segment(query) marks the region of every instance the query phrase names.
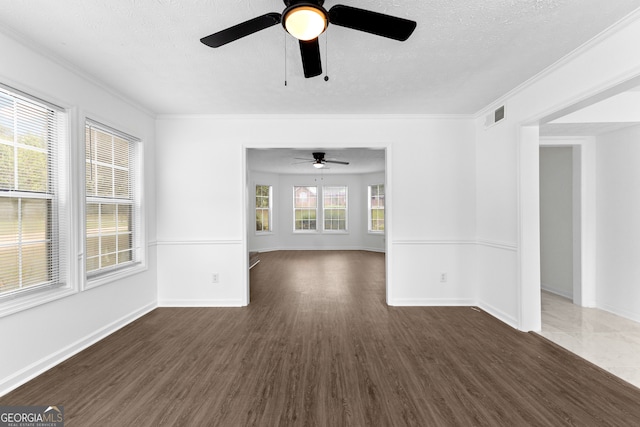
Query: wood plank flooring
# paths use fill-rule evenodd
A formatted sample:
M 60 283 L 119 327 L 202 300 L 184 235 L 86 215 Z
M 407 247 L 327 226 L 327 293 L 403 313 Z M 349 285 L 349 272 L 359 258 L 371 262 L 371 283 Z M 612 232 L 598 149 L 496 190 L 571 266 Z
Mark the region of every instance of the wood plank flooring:
M 518 332 L 481 311 L 470 307 L 389 307 L 385 305 L 384 254 L 356 251 L 284 251 L 261 254 L 261 262 L 251 270 L 251 304 L 244 308 L 159 308 L 0 399 L 0 405 L 64 405 L 67 426 L 154 426 L 161 425 L 210 426 L 477 426 L 640 425 L 640 390 L 535 334 Z

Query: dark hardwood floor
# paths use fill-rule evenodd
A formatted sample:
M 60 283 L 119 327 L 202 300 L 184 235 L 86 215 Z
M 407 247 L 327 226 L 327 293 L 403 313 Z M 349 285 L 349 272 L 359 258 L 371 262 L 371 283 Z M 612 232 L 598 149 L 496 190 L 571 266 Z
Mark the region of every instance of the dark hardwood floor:
M 218 426 L 479 426 L 640 425 L 640 390 L 534 334 L 518 332 L 478 309 L 467 307 L 389 307 L 385 305 L 384 254 L 355 251 L 285 251 L 261 254 L 261 262 L 251 270 L 251 304 L 244 308 L 159 308 L 0 399 L 2 405 L 64 405 L 66 426 L 153 426 L 157 425 Z

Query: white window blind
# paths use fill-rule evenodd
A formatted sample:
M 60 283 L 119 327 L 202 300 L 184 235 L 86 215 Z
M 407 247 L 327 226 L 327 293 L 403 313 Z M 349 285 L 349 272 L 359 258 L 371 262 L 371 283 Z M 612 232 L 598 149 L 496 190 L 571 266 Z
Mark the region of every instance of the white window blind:
M 294 186 L 294 231 L 302 231 L 317 230 L 317 204 L 318 200 L 317 195 L 317 187 L 313 186 Z
M 369 226 L 369 232 L 377 232 L 381 233 L 384 232 L 385 218 L 384 212 L 385 204 L 385 193 L 383 184 L 373 185 L 369 186 Z
M 66 216 L 61 196 L 63 189 L 59 172 L 62 168 L 60 152 L 66 127 L 63 110 L 23 94 L 0 87 L 0 298 L 48 287 L 64 285 L 65 279 L 66 245 L 62 242 L 67 234 L 64 228 Z
M 268 185 L 256 185 L 256 232 L 267 232 L 272 231 L 271 224 L 271 211 L 272 187 Z
M 139 140 L 123 133 L 88 119 L 85 128 L 85 146 L 86 206 L 85 210 L 86 228 L 86 272 L 89 277 L 105 272 L 109 272 L 132 265 L 140 260 L 141 237 L 140 226 L 140 199 L 137 185 L 140 181 L 139 152 Z
M 323 189 L 323 208 L 324 230 L 331 231 L 347 231 L 347 206 L 348 202 L 347 191 L 347 186 L 325 186 Z

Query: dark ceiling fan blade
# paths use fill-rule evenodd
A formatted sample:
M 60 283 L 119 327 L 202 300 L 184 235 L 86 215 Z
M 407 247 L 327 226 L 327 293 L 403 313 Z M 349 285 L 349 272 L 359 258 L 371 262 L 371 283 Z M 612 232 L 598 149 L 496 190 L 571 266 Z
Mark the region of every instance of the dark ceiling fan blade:
M 303 65 L 304 75 L 307 78 L 318 76 L 322 73 L 322 69 L 319 45 L 318 38 L 308 41 L 299 41 Z
M 345 165 L 349 165 L 349 162 L 334 160 L 324 160 L 324 162 L 328 163 L 332 163 Z
M 216 48 L 254 33 L 280 23 L 281 19 L 281 14 L 277 13 L 269 13 L 228 28 L 200 39 L 202 43 L 210 47 Z
M 417 26 L 416 22 L 402 18 L 392 16 L 371 11 L 343 5 L 335 5 L 329 11 L 329 21 L 332 24 L 370 33 L 376 35 L 401 41 L 407 40 Z

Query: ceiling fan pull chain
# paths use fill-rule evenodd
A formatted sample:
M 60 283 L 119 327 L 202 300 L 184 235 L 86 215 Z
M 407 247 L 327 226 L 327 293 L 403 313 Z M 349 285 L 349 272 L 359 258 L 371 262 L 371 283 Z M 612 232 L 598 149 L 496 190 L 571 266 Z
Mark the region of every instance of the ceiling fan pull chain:
M 325 74 L 324 81 L 327 82 L 328 82 L 329 79 L 328 74 L 328 35 L 329 34 L 325 33 Z
M 287 36 L 285 32 L 284 37 L 284 86 L 287 86 Z

